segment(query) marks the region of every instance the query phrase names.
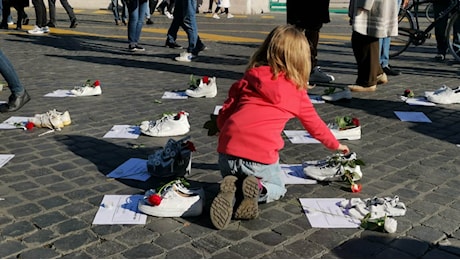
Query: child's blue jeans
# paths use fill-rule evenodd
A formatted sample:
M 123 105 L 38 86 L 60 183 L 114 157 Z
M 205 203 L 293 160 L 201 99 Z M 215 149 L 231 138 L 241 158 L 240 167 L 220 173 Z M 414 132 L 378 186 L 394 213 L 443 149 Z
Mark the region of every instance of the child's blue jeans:
M 266 203 L 271 202 L 279 199 L 284 196 L 287 190 L 286 190 L 284 181 L 281 175 L 282 173 L 281 168 L 278 162 L 268 165 L 237 157 L 224 154 L 219 154 L 219 165 L 222 176 L 232 175 L 239 176 L 244 175 L 248 176 L 252 175 L 260 179 L 261 183 L 267 191 L 267 196 Z

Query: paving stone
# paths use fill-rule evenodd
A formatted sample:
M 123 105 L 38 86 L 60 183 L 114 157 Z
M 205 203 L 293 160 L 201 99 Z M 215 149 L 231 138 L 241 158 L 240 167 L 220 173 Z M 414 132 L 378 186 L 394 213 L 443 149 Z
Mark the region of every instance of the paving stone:
M 149 242 L 149 243 L 153 241 L 158 238 L 160 234 L 144 228 L 145 227 L 133 227 L 128 230 L 117 237 L 116 240 L 120 242 L 128 245 L 133 246 L 144 243 Z
M 64 252 L 72 250 L 79 247 L 83 245 L 88 245 L 96 241 L 97 241 L 97 237 L 87 231 L 82 231 L 84 232 L 69 235 L 64 237 L 62 237 L 52 243 L 58 252 Z
M 182 248 L 177 248 L 170 250 L 168 250 L 165 258 L 168 259 L 197 259 L 206 258 L 204 257 L 193 249 L 185 247 L 180 247 Z
M 380 253 L 385 248 L 383 244 L 376 243 L 361 239 L 354 239 L 346 242 L 340 246 L 333 249 L 332 252 L 338 256 L 338 258 L 372 258 Z
M 37 229 L 30 222 L 26 221 L 19 221 L 21 222 L 16 222 L 7 226 L 1 230 L 1 232 L 2 236 L 9 237 L 15 237 L 22 236 L 28 233 L 32 232 Z
M 23 244 L 18 241 L 14 240 L 6 240 L 2 239 L 2 240 L 0 243 L 0 248 L 3 250 L 0 250 L 0 257 L 3 258 L 11 258 L 12 255 L 16 253 L 16 254 L 20 252 L 22 250 L 26 248 Z
M 29 259 L 48 259 L 55 258 L 60 255 L 54 250 L 50 248 L 37 248 L 21 253 L 18 258 Z
M 407 234 L 421 240 L 426 241 L 430 243 L 435 243 L 445 238 L 445 234 L 438 230 L 431 228 L 433 227 L 419 226 L 415 226 L 413 229 L 408 231 Z
M 54 227 L 52 228 L 57 231 L 55 232 L 62 236 L 74 231 L 85 229 L 88 225 L 89 224 L 76 218 L 73 218 L 58 224 Z
M 40 244 L 38 245 L 46 244 L 50 244 L 52 240 L 53 240 L 59 236 L 50 230 L 44 229 L 40 229 L 35 232 L 23 238 L 23 241 L 28 244 Z
M 189 243 L 192 239 L 184 234 L 178 233 L 169 233 L 161 236 L 157 238 L 154 242 L 160 246 L 168 250 L 176 247 L 182 245 Z
M 164 253 L 164 250 L 159 247 L 155 245 L 149 244 L 141 244 L 127 250 L 121 254 L 125 257 L 131 259 L 138 258 L 157 258 Z
M 38 201 L 38 205 L 39 204 L 46 209 L 50 209 L 64 205 L 68 204 L 69 202 L 67 199 L 63 198 L 60 196 L 55 196 L 53 197 Z
M 223 248 L 225 248 L 231 245 L 228 241 L 220 237 L 218 237 L 214 235 L 210 235 L 202 238 L 196 239 L 192 242 L 192 245 L 200 250 L 204 250 L 209 253 L 213 253 Z
M 98 258 L 108 258 L 113 255 L 126 249 L 126 246 L 123 245 L 119 243 L 117 243 L 113 241 L 102 241 L 101 243 L 95 244 L 89 247 L 85 250 L 87 253 L 93 257 Z
M 250 258 L 256 258 L 257 256 L 267 252 L 268 248 L 255 243 L 250 241 L 246 241 L 232 246 L 230 246 L 229 250 L 234 252 L 240 255 L 240 256 L 244 256 Z
M 40 215 L 39 215 L 31 219 L 34 224 L 35 225 L 36 225 L 40 228 L 44 228 L 61 222 L 67 220 L 67 217 L 66 217 L 59 212 L 55 211 L 51 212 L 50 212 Z
M 10 214 L 16 217 L 19 217 L 30 216 L 41 211 L 41 208 L 35 204 L 31 203 L 27 203 L 16 207 L 10 208 L 8 211 Z

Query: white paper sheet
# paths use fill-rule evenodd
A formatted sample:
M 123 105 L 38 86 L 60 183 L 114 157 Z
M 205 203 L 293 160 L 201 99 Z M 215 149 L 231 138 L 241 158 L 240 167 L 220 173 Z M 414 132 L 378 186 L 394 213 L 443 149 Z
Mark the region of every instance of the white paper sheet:
M 70 90 L 67 90 L 59 89 L 49 93 L 48 93 L 43 96 L 48 97 L 76 97 L 75 95 L 70 92 Z
M 145 181 L 151 177 L 147 169 L 147 160 L 136 158 L 130 158 L 107 175 L 107 177 L 115 178 L 128 179 L 132 179 L 136 180 Z
M 143 195 L 104 195 L 103 199 L 96 214 L 92 224 L 97 225 L 129 224 L 145 224 L 147 217 L 146 215 L 138 211 L 138 200 L 143 199 Z
M 360 225 L 360 220 L 354 219 L 344 213 L 337 203 L 345 199 L 343 198 L 298 198 L 306 215 L 312 227 L 317 228 L 358 228 Z
M 308 143 L 315 144 L 320 143 L 318 140 L 313 138 L 307 131 L 303 130 L 284 130 L 284 133 L 292 143 Z
M 0 154 L 0 168 L 1 168 L 16 155 L 12 154 Z
M 317 180 L 311 179 L 304 174 L 302 164 L 280 164 L 282 171 L 283 175 L 282 176 L 285 182 L 285 184 L 316 184 Z
M 216 105 L 213 113 L 214 115 L 218 115 L 219 114 L 219 110 L 223 107 L 222 106 Z
M 394 111 L 394 112 L 398 118 L 402 121 L 413 122 L 424 122 L 431 123 L 432 121 L 422 112 L 410 112 L 398 111 Z
M 429 106 L 436 106 L 436 104 L 429 101 L 424 97 L 418 97 L 414 98 L 406 98 L 405 101 L 407 104 L 412 105 Z
M 110 131 L 106 133 L 103 137 L 104 138 L 120 138 L 137 139 L 141 133 L 140 130 L 139 126 L 129 125 L 114 125 L 110 130 Z
M 27 122 L 29 118 L 30 117 L 12 116 L 11 117 L 4 121 L 5 122 L 0 123 L 0 129 L 24 129 L 16 126 L 13 124 L 18 123 L 25 125 Z
M 167 91 L 163 93 L 162 99 L 186 99 L 189 97 L 185 94 L 185 90 L 184 92 L 171 92 Z

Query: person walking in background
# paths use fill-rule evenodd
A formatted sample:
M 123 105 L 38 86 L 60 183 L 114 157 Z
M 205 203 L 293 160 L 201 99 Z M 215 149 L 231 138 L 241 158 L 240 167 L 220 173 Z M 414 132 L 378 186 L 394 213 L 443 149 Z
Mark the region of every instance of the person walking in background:
M 399 7 L 396 0 L 351 0 L 349 4 L 349 11 L 350 23 L 352 26 L 352 35 L 351 40 L 353 52 L 357 63 L 358 71 L 358 75 L 355 84 L 347 86 L 352 91 L 356 91 L 360 92 L 367 91 L 375 91 L 377 88 L 377 84 L 383 84 L 388 82 L 387 76 L 380 65 L 379 38 L 384 38 L 390 36 L 397 36 L 398 32 L 398 19 Z
M 138 44 L 139 42 L 144 22 L 145 16 L 148 6 L 148 0 L 127 0 L 126 2 L 128 10 L 128 32 L 129 50 L 133 52 L 140 51 L 145 51 L 145 49 Z
M 224 13 L 227 15 L 227 18 L 231 18 L 235 17 L 230 13 L 229 14 L 229 9 L 231 5 L 230 2 L 230 0 L 217 0 L 216 3 L 217 6 L 214 12 L 212 17 L 215 19 L 220 19 L 220 18 L 219 14 L 223 12 Z
M 114 17 L 115 23 L 117 26 L 120 25 L 120 21 L 121 21 L 123 25 L 127 25 L 128 13 L 127 4 L 125 0 L 121 0 L 122 8 L 122 12 L 120 17 L 119 8 L 119 4 L 118 0 L 111 0 L 111 6 Z
M 209 0 L 208 9 L 208 10 L 203 13 L 208 14 L 212 14 L 213 12 L 212 10 L 213 4 L 215 0 Z
M 69 28 L 76 28 L 78 24 L 77 19 L 74 12 L 72 8 L 67 0 L 60 0 L 60 2 L 62 6 L 65 10 L 70 20 L 70 24 Z M 56 27 L 56 0 L 48 0 L 49 14 L 50 21 L 47 24 L 48 27 Z
M 393 68 L 389 63 L 389 56 L 391 41 L 391 37 L 384 37 L 386 38 L 381 38 L 379 39 L 380 59 L 380 63 L 385 74 L 387 75 L 394 76 L 400 75 L 403 74 L 399 71 Z M 408 4 L 409 0 L 404 0 L 402 7 L 402 8 L 406 8 Z M 401 0 L 396 0 L 399 7 L 401 7 Z
M 27 103 L 31 99 L 29 95 L 21 83 L 17 74 L 13 66 L 9 60 L 0 49 L 0 73 L 6 81 L 11 92 L 11 94 L 9 97 L 8 102 L 4 104 L 0 104 L 0 112 L 3 113 L 17 111 Z
M 316 139 L 329 149 L 349 153 L 349 148 L 338 141 L 332 133 L 325 122 L 319 117 L 307 93 L 309 76 L 311 70 L 309 44 L 303 32 L 292 25 L 287 24 L 275 27 L 269 34 L 261 45 L 251 57 L 243 78 L 233 84 L 228 92 L 228 96 L 218 114 L 217 119 L 217 125 L 220 130 L 217 149 L 219 156 L 218 162 L 221 174 L 223 178 L 220 191 L 211 204 L 210 213 L 211 222 L 218 229 L 223 229 L 228 225 L 233 215 L 235 219 L 254 219 L 259 215 L 258 203 L 277 201 L 284 196 L 286 190 L 279 161 L 279 152 L 284 146 L 282 132 L 289 120 L 293 118 L 298 118 L 305 129 Z M 243 194 L 243 199 L 234 203 L 237 194 Z
M 148 5 L 148 11 L 146 13 L 146 17 L 147 19 L 146 24 L 149 25 L 155 24 L 154 23 L 152 19 L 152 16 L 157 5 L 158 1 L 159 0 L 149 0 Z
M 169 19 L 173 19 L 173 13 L 172 15 L 175 5 L 175 0 L 164 0 L 158 5 L 157 9 L 160 13 L 168 17 Z
M 181 46 L 176 43 L 177 33 L 180 26 L 186 32 L 188 40 L 188 45 L 187 50 L 174 59 L 177 61 L 190 62 L 196 57 L 197 57 L 198 53 L 206 49 L 206 46 L 202 42 L 198 34 L 198 30 L 196 20 L 196 0 L 177 0 L 174 10 L 174 17 L 172 22 L 168 30 L 166 42 L 165 46 L 172 48 L 181 48 Z
M 439 19 L 440 13 L 445 10 L 448 6 L 452 4 L 453 0 L 438 0 L 433 2 L 433 9 L 435 20 L 440 20 L 437 23 L 435 26 L 435 34 L 437 53 L 434 59 L 437 61 L 444 61 L 445 59 L 448 47 L 448 42 L 445 33 L 448 21 L 448 17 L 446 17 Z
M 25 11 L 24 8 L 29 6 L 29 0 L 2 0 L 0 4 L 1 8 L 2 19 L 0 25 L 0 29 L 8 29 L 9 20 L 11 19 L 12 21 L 11 12 L 11 7 L 14 7 L 17 12 L 17 15 L 16 30 L 18 30 L 22 29 L 22 25 L 26 25 L 30 22 L 28 16 Z
M 323 24 L 330 22 L 329 9 L 330 0 L 310 1 L 286 0 L 287 23 L 291 24 L 303 29 L 306 37 L 308 39 L 310 46 L 312 70 L 310 76 L 310 83 L 326 83 L 334 81 L 336 79 L 331 75 L 323 72 L 317 64 L 319 36 Z
M 49 28 L 50 27 L 46 26 L 47 22 L 46 8 L 44 3 L 43 0 L 32 0 L 32 3 L 34 7 L 36 18 L 36 23 L 33 29 L 26 31 L 30 34 L 36 34 L 40 35 L 41 34 L 47 33 L 49 32 Z

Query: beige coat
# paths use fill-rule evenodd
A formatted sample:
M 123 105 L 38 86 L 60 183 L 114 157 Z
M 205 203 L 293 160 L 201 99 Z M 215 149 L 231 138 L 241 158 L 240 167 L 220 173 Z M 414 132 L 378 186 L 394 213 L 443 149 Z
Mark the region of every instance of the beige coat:
M 349 11 L 348 13 L 351 20 L 352 30 L 364 35 L 371 36 L 377 38 L 384 38 L 390 36 L 398 36 L 398 17 L 399 7 L 396 0 L 351 0 L 349 6 Z

